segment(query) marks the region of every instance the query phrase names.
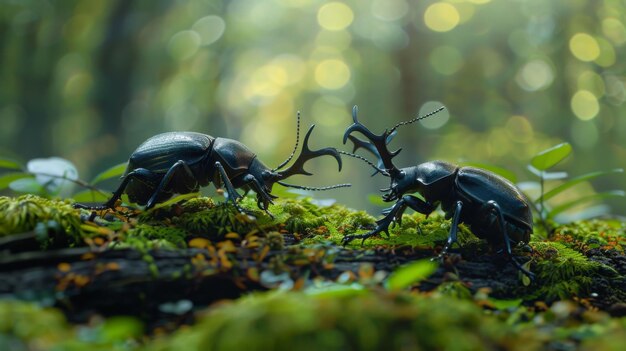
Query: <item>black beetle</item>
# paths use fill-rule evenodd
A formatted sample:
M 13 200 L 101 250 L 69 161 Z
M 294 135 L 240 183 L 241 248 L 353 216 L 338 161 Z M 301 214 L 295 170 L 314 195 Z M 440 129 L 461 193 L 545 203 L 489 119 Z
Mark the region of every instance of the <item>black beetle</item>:
M 350 184 L 341 184 L 321 188 L 300 186 L 285 183 L 281 181 L 296 174 L 312 175 L 303 168 L 306 161 L 325 155 L 332 156 L 337 160 L 340 172 L 342 167 L 340 155 L 335 148 L 325 148 L 317 150 L 310 150 L 307 143 L 315 125 L 310 126 L 303 142 L 303 147 L 298 157 L 290 167 L 280 171 L 293 157 L 298 146 L 300 114 L 298 112 L 296 145 L 290 156 L 276 168 L 270 169 L 261 162 L 251 150 L 239 141 L 193 132 L 171 132 L 159 134 L 150 138 L 140 145 L 131 155 L 121 184 L 108 201 L 100 206 L 89 206 L 75 203 L 76 208 L 90 209 L 94 210 L 112 208 L 124 192 L 131 201 L 145 206 L 146 210 L 161 202 L 167 200 L 175 194 L 184 194 L 198 191 L 200 186 L 206 186 L 212 181 L 218 188 L 221 179 L 225 187 L 226 194 L 240 212 L 245 212 L 238 204 L 238 200 L 243 197 L 234 189 L 242 188 L 246 190 L 252 189 L 257 193 L 257 206 L 268 213 L 268 206 L 276 196 L 271 194 L 273 184 L 277 183 L 284 186 L 308 190 L 325 190 L 350 186 Z
M 506 179 L 491 172 L 473 167 L 461 167 L 442 161 L 427 162 L 416 166 L 397 169 L 391 160 L 402 150 L 390 152 L 387 147 L 399 126 L 415 122 L 441 111 L 443 107 L 427 115 L 400 123 L 380 135 L 374 134 L 357 120 L 357 106 L 353 110 L 353 124 L 346 129 L 343 140 L 344 145 L 349 138 L 354 144 L 354 151 L 363 147 L 378 158 L 378 166 L 368 161 L 371 166 L 384 175 L 390 177 L 391 187 L 380 190 L 387 193 L 382 196 L 385 202 L 397 201 L 393 206 L 383 211 L 385 217 L 377 221 L 376 228 L 366 233 L 345 236 L 342 242 L 347 243 L 355 239 L 365 239 L 375 234 L 383 232 L 389 235 L 389 226 L 394 222 L 400 223 L 404 211 L 408 207 L 422 214 L 429 215 L 440 205 L 447 219 L 453 218 L 447 241 L 440 255 L 445 255 L 452 244 L 457 242 L 458 223 L 466 223 L 474 235 L 485 240 L 494 247 L 504 247 L 506 252 L 518 269 L 532 279 L 533 274 L 524 268 L 520 264 L 512 255 L 511 246 L 518 243 L 529 243 L 533 223 L 531 209 L 525 196 L 515 185 Z M 369 142 L 353 137 L 352 132 L 359 132 L 367 138 Z M 425 200 L 406 193 L 420 193 Z

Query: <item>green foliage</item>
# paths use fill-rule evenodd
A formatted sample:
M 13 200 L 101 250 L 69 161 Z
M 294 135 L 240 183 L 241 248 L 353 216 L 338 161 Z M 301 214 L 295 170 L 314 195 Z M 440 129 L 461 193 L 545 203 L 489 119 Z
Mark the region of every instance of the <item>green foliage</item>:
M 125 162 L 111 167 L 95 176 L 91 181 L 90 184 L 95 184 L 112 178 L 116 178 L 121 176 L 124 174 L 128 164 L 129 163 Z
M 545 171 L 551 168 L 565 159 L 571 153 L 572 149 L 571 145 L 568 143 L 561 143 L 550 148 L 542 151 L 532 158 L 531 162 L 531 166 L 540 171 Z
M 438 264 L 429 259 L 426 259 L 413 262 L 397 268 L 390 276 L 386 282 L 386 288 L 391 291 L 396 291 L 410 287 L 410 286 L 427 278 L 437 270 Z
M 623 173 L 623 169 L 615 169 L 607 171 L 598 171 L 584 174 L 563 182 L 546 192 L 545 189 L 545 180 L 553 180 L 562 179 L 567 177 L 567 173 L 561 172 L 547 172 L 547 170 L 553 167 L 571 154 L 572 148 L 569 143 L 562 143 L 541 152 L 534 157 L 528 167 L 531 172 L 539 177 L 539 196 L 533 201 L 534 207 L 539 216 L 539 220 L 548 234 L 551 232 L 549 222 L 564 212 L 580 205 L 592 203 L 605 199 L 613 197 L 624 197 L 626 192 L 619 190 L 597 193 L 571 198 L 555 205 L 549 206 L 546 201 L 555 197 L 574 186 L 601 176 L 620 173 Z M 586 215 L 584 211 L 579 211 L 578 218 L 581 219 Z

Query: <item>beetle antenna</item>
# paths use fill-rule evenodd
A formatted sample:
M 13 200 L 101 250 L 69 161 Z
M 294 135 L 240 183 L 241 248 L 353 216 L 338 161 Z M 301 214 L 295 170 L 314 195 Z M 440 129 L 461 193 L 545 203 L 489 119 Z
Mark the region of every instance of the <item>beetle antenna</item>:
M 322 191 L 346 187 L 351 187 L 350 183 L 331 185 L 333 186 L 319 187 L 313 187 L 303 186 L 285 183 L 281 181 L 276 182 L 282 186 L 289 187 L 303 190 L 316 191 Z
M 407 125 L 432 116 L 445 109 L 445 108 L 446 107 L 442 106 L 440 108 L 425 115 L 416 117 L 416 118 L 398 123 L 390 130 L 390 133 L 394 132 L 399 126 Z
M 297 123 L 296 142 L 294 148 L 289 157 L 283 162 L 278 166 L 271 171 L 276 171 L 280 169 L 286 165 L 288 163 L 289 163 L 294 156 L 296 151 L 299 144 L 299 138 L 300 132 L 299 134 L 300 126 L 300 111 L 297 111 Z
M 358 159 L 359 159 L 365 162 L 372 167 L 378 172 L 386 176 L 389 176 L 389 173 L 375 165 L 375 164 L 364 157 L 363 157 L 359 155 L 339 150 L 338 151 L 339 153 L 345 155 Z

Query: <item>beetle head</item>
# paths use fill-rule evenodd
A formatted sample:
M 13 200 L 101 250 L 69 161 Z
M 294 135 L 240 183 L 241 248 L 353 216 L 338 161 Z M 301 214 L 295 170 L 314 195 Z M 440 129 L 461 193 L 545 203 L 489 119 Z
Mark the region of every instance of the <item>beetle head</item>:
M 381 189 L 381 191 L 386 192 L 383 196 L 383 200 L 387 202 L 398 200 L 400 198 L 406 193 L 412 192 L 416 191 L 416 184 L 414 180 L 413 172 L 413 168 L 404 168 L 398 170 L 390 176 L 390 187 L 385 189 Z

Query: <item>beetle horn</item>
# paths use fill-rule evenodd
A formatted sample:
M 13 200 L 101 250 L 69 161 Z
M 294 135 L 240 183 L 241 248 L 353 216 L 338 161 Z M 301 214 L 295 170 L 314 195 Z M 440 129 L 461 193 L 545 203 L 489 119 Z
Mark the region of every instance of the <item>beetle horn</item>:
M 307 132 L 303 141 L 302 149 L 298 157 L 290 167 L 282 171 L 277 172 L 282 180 L 297 174 L 308 175 L 313 175 L 304 169 L 304 165 L 307 161 L 324 155 L 328 155 L 333 157 L 338 161 L 339 172 L 342 168 L 342 161 L 339 153 L 337 149 L 331 147 L 315 150 L 311 150 L 308 145 L 309 138 L 315 126 L 316 125 L 311 125 Z
M 353 124 L 348 127 L 344 133 L 343 142 L 345 144 L 349 138 L 354 144 L 354 151 L 361 147 L 373 153 L 379 160 L 379 168 L 383 168 L 390 173 L 394 173 L 398 170 L 392 162 L 393 157 L 397 156 L 401 149 L 392 152 L 387 148 L 387 144 L 395 135 L 392 129 L 391 133 L 387 130 L 380 135 L 375 134 L 358 121 L 357 115 L 358 111 L 358 107 L 354 105 L 352 112 Z M 364 135 L 369 141 L 369 142 L 359 139 L 351 135 L 354 132 L 358 132 Z

